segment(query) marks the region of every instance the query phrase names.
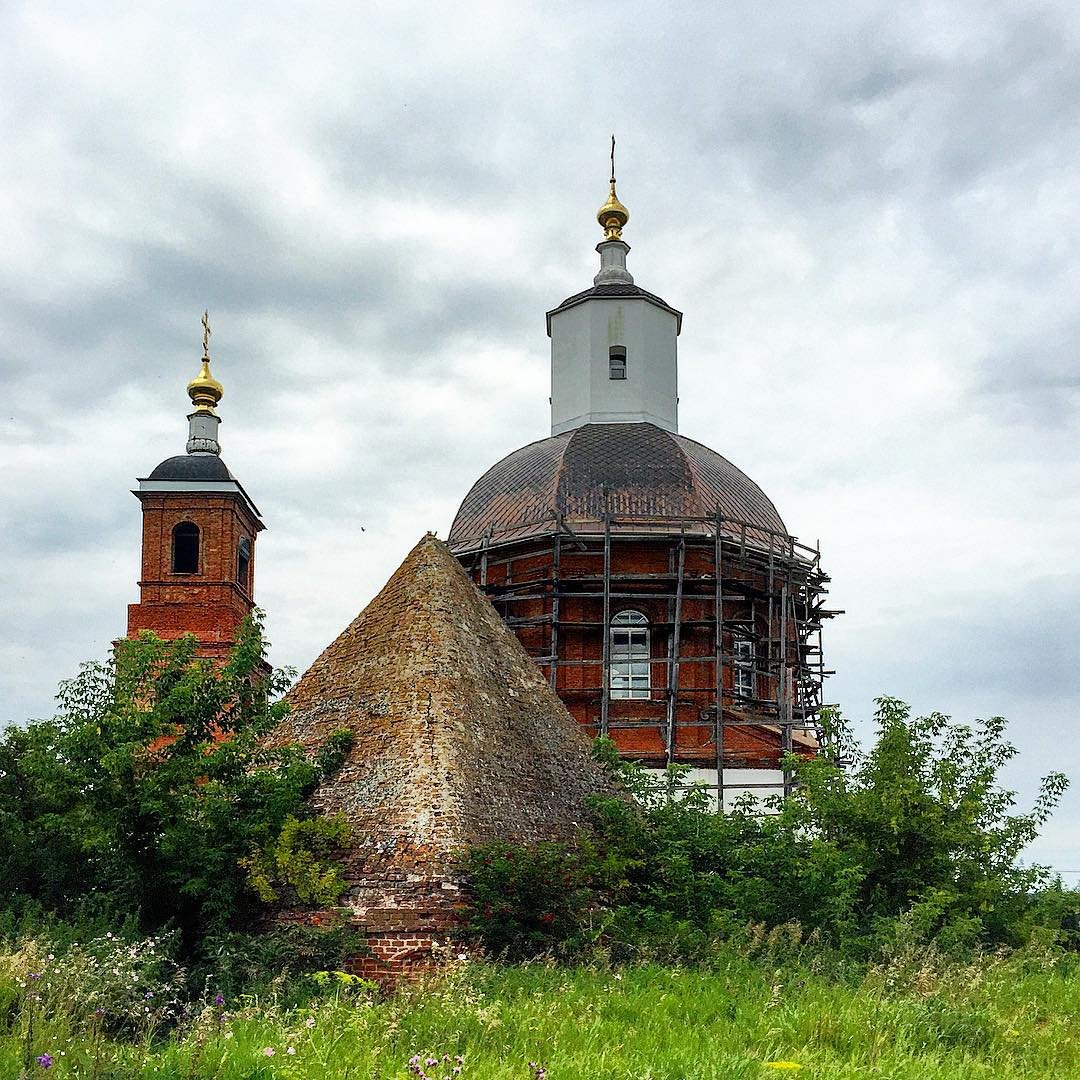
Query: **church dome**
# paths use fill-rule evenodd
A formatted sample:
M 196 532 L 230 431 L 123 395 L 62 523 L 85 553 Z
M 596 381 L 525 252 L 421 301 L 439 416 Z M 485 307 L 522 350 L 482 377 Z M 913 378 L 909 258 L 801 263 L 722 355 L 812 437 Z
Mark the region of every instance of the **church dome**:
M 487 534 L 497 543 L 549 532 L 557 514 L 576 532 L 594 534 L 601 529 L 605 509 L 618 518 L 633 519 L 635 529 L 654 519 L 724 517 L 724 533 L 738 536 L 741 522 L 754 534 L 768 532 L 786 535 L 786 528 L 773 503 L 749 477 L 720 455 L 700 443 L 649 423 L 590 424 L 529 444 L 499 461 L 475 483 L 458 509 L 448 541 L 457 553 L 478 549 Z
M 200 453 L 173 456 L 160 463 L 149 476 L 149 480 L 218 481 L 232 481 L 233 478 L 222 460 L 214 453 Z

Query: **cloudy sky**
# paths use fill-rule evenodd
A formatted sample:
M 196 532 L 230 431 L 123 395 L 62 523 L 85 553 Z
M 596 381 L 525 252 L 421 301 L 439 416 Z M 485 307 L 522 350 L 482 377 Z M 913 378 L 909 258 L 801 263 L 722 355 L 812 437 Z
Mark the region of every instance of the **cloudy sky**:
M 509 450 L 547 433 L 548 355 L 543 312 L 592 282 L 610 131 L 619 135 L 619 194 L 630 209 L 630 265 L 638 282 L 686 312 L 680 347 L 681 430 L 725 454 L 763 485 L 796 535 L 821 542 L 841 617 L 829 627 L 830 696 L 866 731 L 874 697 L 885 692 L 962 719 L 1003 713 L 1022 752 L 1008 776 L 1026 806 L 1042 772 L 1069 771 L 1075 788 L 1032 854 L 1065 871 L 1080 871 L 1080 646 L 1080 367 L 1080 21 L 1073 3 L 623 3 L 377 4 L 64 4 L 10 2 L 0 11 L 0 442 L 5 480 L 0 509 L 0 722 L 51 714 L 54 686 L 122 634 L 137 591 L 140 519 L 132 483 L 185 444 L 186 383 L 197 370 L 203 308 L 210 308 L 225 460 L 262 509 L 270 529 L 259 541 L 257 598 L 268 611 L 274 662 L 304 668 L 370 598 L 425 529 L 443 534 L 471 482 Z

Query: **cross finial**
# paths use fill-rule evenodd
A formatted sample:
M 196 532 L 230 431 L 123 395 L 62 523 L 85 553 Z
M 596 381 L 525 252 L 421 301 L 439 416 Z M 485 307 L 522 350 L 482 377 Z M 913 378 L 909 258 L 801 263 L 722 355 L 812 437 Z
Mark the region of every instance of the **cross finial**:
M 612 133 L 611 140 L 611 182 L 615 183 L 615 135 Z
M 202 318 L 202 324 L 204 332 L 203 336 L 204 358 L 209 359 L 208 347 L 210 337 L 212 333 L 209 323 L 208 310 L 204 310 L 204 314 Z

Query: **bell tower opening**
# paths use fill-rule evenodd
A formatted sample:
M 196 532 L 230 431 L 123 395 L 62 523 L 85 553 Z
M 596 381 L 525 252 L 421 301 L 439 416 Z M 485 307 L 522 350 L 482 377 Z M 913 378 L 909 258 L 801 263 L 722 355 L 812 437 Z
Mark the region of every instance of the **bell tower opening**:
M 614 380 L 625 380 L 627 377 L 627 359 L 626 348 L 621 346 L 612 346 L 609 350 L 609 379 Z
M 174 527 L 172 534 L 172 574 L 197 574 L 199 570 L 199 564 L 200 532 L 198 526 L 191 522 L 184 521 Z

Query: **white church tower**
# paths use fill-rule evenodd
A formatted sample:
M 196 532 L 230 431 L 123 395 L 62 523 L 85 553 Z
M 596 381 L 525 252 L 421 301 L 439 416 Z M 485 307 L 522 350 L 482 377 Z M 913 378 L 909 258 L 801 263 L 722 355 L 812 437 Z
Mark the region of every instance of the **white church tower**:
M 629 218 L 629 212 L 616 196 L 613 143 L 609 198 L 596 214 L 605 236 L 596 248 L 601 264 L 592 288 L 568 298 L 546 316 L 552 351 L 552 435 L 558 435 L 586 424 L 648 422 L 674 434 L 678 432 L 677 341 L 683 315 L 658 297 L 637 286 L 625 263 L 630 247 L 620 238 Z

